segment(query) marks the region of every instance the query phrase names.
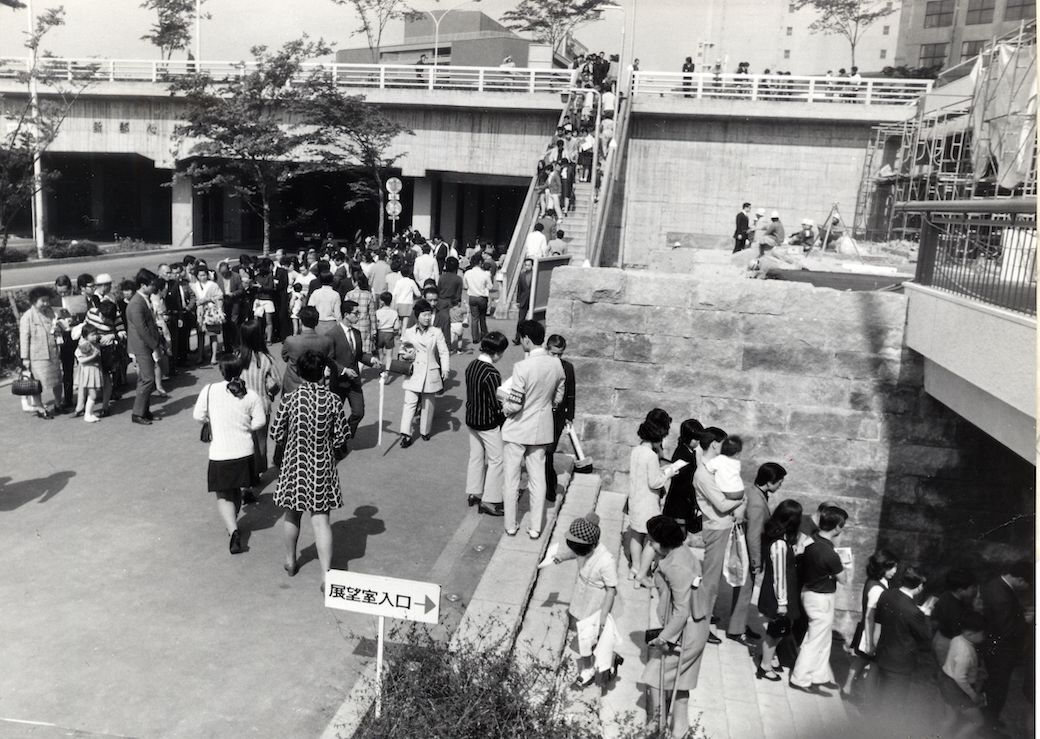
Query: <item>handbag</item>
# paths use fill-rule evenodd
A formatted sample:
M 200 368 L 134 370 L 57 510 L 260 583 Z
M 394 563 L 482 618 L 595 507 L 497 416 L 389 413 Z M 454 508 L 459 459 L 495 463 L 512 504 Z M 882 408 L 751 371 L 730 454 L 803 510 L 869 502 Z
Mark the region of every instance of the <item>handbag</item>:
M 749 559 L 743 525 L 737 524 L 732 527 L 726 549 L 723 566 L 724 575 L 727 583 L 734 588 L 744 586 L 749 568 Z
M 12 394 L 16 396 L 33 396 L 41 394 L 43 389 L 41 381 L 35 378 L 31 371 L 23 369 L 18 377 L 12 384 Z
M 766 630 L 768 636 L 778 639 L 787 635 L 791 632 L 792 624 L 789 616 L 783 615 L 774 618 L 768 622 Z
M 388 369 L 389 372 L 410 377 L 413 373 L 414 369 L 414 362 L 412 361 L 400 359 L 391 359 Z
M 206 389 L 206 395 L 207 399 L 206 406 L 207 419 L 203 424 L 200 433 L 200 441 L 204 443 L 210 443 L 212 440 L 212 431 L 210 422 L 208 418 L 210 393 L 212 385 L 208 385 Z

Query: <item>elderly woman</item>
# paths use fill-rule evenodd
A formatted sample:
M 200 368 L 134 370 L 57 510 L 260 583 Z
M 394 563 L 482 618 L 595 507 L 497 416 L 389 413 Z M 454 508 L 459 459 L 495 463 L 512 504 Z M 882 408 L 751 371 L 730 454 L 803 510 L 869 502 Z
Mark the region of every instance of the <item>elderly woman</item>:
M 442 332 L 432 327 L 434 308 L 427 300 L 419 300 L 414 305 L 415 325 L 405 329 L 401 336 L 403 356 L 414 361 L 412 373 L 402 385 L 404 396 L 400 430 L 402 448 L 407 448 L 414 442 L 412 430 L 416 409 L 421 400 L 420 433 L 424 440 L 430 439 L 432 428 L 435 394 L 441 391 L 449 370 L 449 352 Z
M 329 519 L 330 511 L 343 505 L 336 463 L 351 436 L 342 401 L 322 384 L 327 363 L 325 355 L 309 349 L 296 360 L 296 369 L 302 384 L 283 398 L 268 434 L 276 444 L 275 463 L 281 467 L 274 503 L 286 509 L 283 523 L 286 554 L 284 569 L 291 578 L 298 571 L 297 548 L 301 520 L 303 512 L 310 512 L 316 547 L 323 577 L 332 565 L 333 542 Z M 281 460 L 277 459 L 279 449 L 283 450 Z
M 210 423 L 212 437 L 209 446 L 208 489 L 216 494 L 218 510 L 229 534 L 229 550 L 231 554 L 239 554 L 243 550 L 237 522 L 242 503 L 241 491 L 252 483 L 254 465 L 253 450 L 253 431 L 263 427 L 267 420 L 260 397 L 249 389 L 241 378 L 242 366 L 239 358 L 233 355 L 222 358 L 219 367 L 224 380 L 207 385 L 199 395 L 194 408 L 193 416 L 197 421 Z
M 663 734 L 667 729 L 669 736 L 684 737 L 689 729 L 688 706 L 690 691 L 697 686 L 702 656 L 709 632 L 709 612 L 696 592 L 701 580 L 701 564 L 685 544 L 685 531 L 676 521 L 661 514 L 649 519 L 646 526 L 650 545 L 659 558 L 659 566 L 655 574 L 655 586 L 659 592 L 658 614 L 662 627 L 661 632 L 648 642 L 648 660 L 641 679 L 646 687 L 646 707 L 648 728 L 652 727 L 654 719 L 663 702 L 664 712 L 671 715 L 670 728 L 658 727 Z
M 61 406 L 62 390 L 62 376 L 60 350 L 56 338 L 63 330 L 50 306 L 53 291 L 46 287 L 39 286 L 31 289 L 29 295 L 30 308 L 22 315 L 19 322 L 20 352 L 23 368 L 31 373 L 42 385 L 43 390 L 51 396 L 53 410 Z M 25 410 L 35 412 L 39 418 L 52 419 L 53 414 L 44 403 L 42 394 L 31 396 Z

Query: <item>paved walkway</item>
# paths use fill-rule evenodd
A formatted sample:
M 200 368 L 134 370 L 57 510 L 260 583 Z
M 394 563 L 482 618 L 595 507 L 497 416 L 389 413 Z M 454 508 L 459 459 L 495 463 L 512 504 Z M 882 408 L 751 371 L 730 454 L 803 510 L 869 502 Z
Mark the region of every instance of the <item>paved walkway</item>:
M 305 521 L 300 542 L 303 565 L 295 579 L 285 576 L 279 514 L 271 501 L 273 482 L 265 488 L 261 504 L 247 509 L 243 521 L 247 552 L 232 558 L 212 494 L 205 492 L 206 454 L 190 411 L 201 388 L 217 376 L 212 369 L 189 372 L 172 383 L 172 397 L 156 407 L 166 418 L 151 427 L 133 426 L 129 419 L 129 398 L 117 405 L 117 414 L 93 426 L 65 417 L 45 422 L 18 411 L 17 400 L 7 395 L 0 406 L 0 537 L 4 553 L 4 574 L 0 581 L 0 736 L 199 736 L 318 737 L 373 653 L 374 620 L 324 608 L 316 585 L 321 581 L 310 527 Z M 375 448 L 378 384 L 366 383 L 367 413 L 353 452 L 339 465 L 346 506 L 333 514 L 334 567 L 442 583 L 442 625 L 453 630 L 500 538 L 502 519 L 479 516 L 465 505 L 464 476 L 468 446 L 462 423 L 464 388 L 456 381 L 438 402 L 433 438 L 402 451 L 395 441 L 402 395 L 398 378 L 387 389 L 383 448 Z M 513 347 L 501 367 L 505 374 L 521 352 Z M 460 372 L 473 355 L 452 357 L 453 368 Z

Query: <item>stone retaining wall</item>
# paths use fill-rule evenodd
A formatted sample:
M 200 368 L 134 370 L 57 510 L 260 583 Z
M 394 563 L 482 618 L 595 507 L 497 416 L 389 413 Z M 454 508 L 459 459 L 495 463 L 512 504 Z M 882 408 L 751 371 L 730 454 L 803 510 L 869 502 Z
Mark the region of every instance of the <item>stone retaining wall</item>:
M 744 476 L 749 485 L 760 463 L 777 460 L 790 472 L 780 496 L 800 499 L 808 514 L 822 500 L 834 500 L 852 514 L 844 541 L 856 551 L 855 583 L 842 591 L 840 608 L 857 612 L 865 560 L 879 543 L 936 573 L 960 562 L 985 571 L 985 563 L 1014 558 L 1032 547 L 1034 468 L 922 392 L 922 359 L 903 345 L 906 297 L 891 293 L 843 292 L 796 283 L 570 267 L 554 271 L 547 329 L 565 335 L 578 378 L 578 428 L 587 450 L 610 490 L 626 491 L 628 462 L 639 422 L 652 407 L 665 408 L 675 420 L 666 449 L 674 448 L 679 423 L 690 416 L 744 437 Z

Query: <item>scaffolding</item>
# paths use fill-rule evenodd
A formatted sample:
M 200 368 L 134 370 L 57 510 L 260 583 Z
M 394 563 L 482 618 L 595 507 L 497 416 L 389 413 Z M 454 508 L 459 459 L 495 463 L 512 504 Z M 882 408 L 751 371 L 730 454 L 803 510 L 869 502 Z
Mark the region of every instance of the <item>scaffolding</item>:
M 854 228 L 858 236 L 871 240 L 917 240 L 921 227 L 921 213 L 893 208 L 895 202 L 940 201 L 1028 196 L 1036 194 L 1036 22 L 1021 25 L 1015 33 L 993 41 L 975 60 L 970 79 L 962 75 L 947 87 L 940 87 L 918 100 L 916 113 L 901 123 L 875 126 L 867 149 L 856 206 Z

